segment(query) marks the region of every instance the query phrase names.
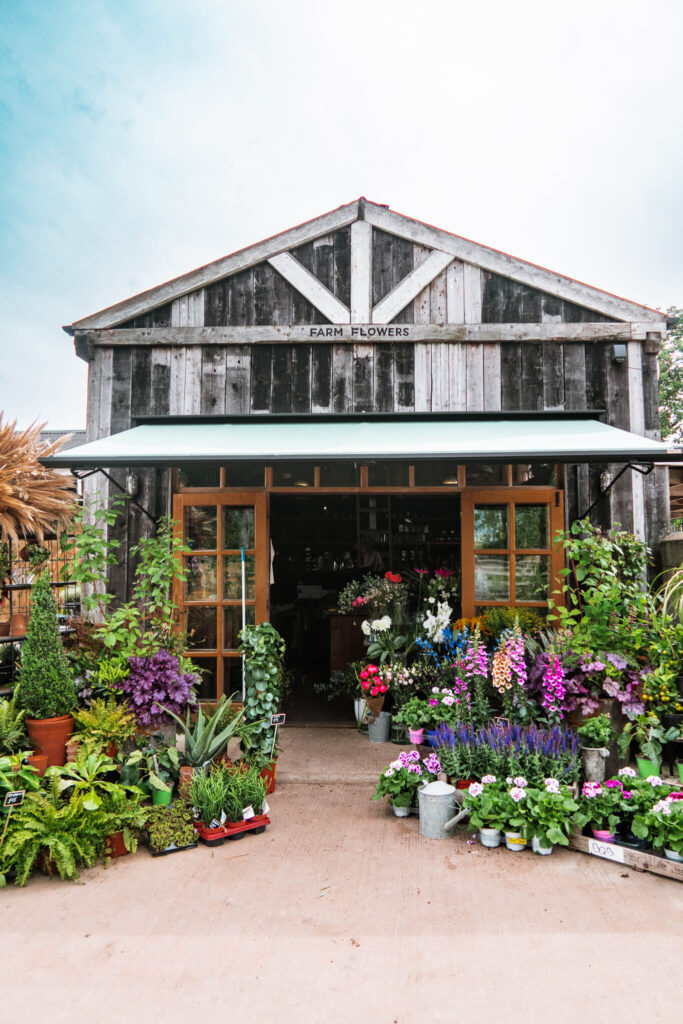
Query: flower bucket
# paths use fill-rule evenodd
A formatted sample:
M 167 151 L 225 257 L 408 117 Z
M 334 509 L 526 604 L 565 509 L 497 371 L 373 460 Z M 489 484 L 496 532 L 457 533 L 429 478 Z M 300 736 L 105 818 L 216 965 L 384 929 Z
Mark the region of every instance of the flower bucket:
M 683 784 L 683 762 L 679 761 L 678 763 L 677 761 L 677 768 L 679 779 Z
M 526 839 L 522 837 L 521 833 L 517 832 L 511 832 L 505 831 L 505 841 L 507 849 L 516 852 L 521 852 L 526 848 L 527 844 Z
M 414 729 L 408 728 L 410 743 L 417 745 L 422 744 L 424 735 L 424 728 Z
M 639 776 L 644 779 L 645 779 L 652 775 L 659 775 L 660 771 L 660 764 L 654 761 L 638 756 L 636 759 Z
M 392 715 L 388 712 L 381 711 L 378 716 L 368 722 L 368 728 L 369 738 L 371 742 L 378 743 L 387 743 L 390 739 L 390 735 Z
M 502 839 L 502 835 L 501 830 L 489 828 L 481 828 L 478 834 L 481 845 L 487 848 L 496 848 L 500 846 Z
M 600 842 L 613 844 L 615 841 L 615 834 L 610 832 L 607 830 L 591 829 L 593 837 Z
M 605 779 L 606 771 L 606 760 L 609 755 L 609 750 L 606 748 L 599 748 L 581 747 L 581 753 L 583 764 L 585 781 L 590 782 L 598 782 L 602 783 Z
M 552 854 L 554 848 L 552 845 L 548 847 L 542 847 L 538 838 L 535 835 L 532 839 L 532 851 L 537 854 L 545 856 Z
M 673 862 L 679 863 L 683 863 L 683 856 L 675 851 L 665 848 L 663 852 L 667 859 Z
M 362 698 L 355 698 L 353 702 L 354 706 L 354 713 L 357 724 L 359 724 L 362 722 L 365 710 L 366 703 L 365 699 L 361 697 Z
M 411 812 L 410 806 L 400 806 L 392 803 L 393 814 L 397 817 L 406 817 L 410 816 Z

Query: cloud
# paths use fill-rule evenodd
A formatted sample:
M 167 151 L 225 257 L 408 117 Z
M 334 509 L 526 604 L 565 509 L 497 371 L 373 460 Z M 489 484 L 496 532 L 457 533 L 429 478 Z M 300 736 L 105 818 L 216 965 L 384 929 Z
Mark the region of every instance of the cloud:
M 374 2 L 194 2 L 91 2 L 85 19 L 81 2 L 66 0 L 60 4 L 16 5 L 4 14 L 0 122 L 0 166 L 4 187 L 0 226 L 5 242 L 0 271 L 4 315 L 0 405 L 24 422 L 46 417 L 57 426 L 81 426 L 85 416 L 84 370 L 60 326 L 363 194 L 400 211 L 650 305 L 682 304 L 681 192 L 683 145 L 679 114 L 683 90 L 677 69 L 683 10 L 675 2 L 657 5 L 657 18 L 634 2 L 556 6 L 538 3 Z M 15 379 L 32 382 L 18 391 Z

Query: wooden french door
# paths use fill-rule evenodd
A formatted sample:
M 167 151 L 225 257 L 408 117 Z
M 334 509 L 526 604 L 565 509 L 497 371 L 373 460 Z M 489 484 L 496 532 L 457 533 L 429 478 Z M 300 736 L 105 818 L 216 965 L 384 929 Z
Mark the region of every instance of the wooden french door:
M 562 490 L 536 488 L 532 491 L 526 488 L 466 489 L 462 492 L 462 593 L 463 615 L 467 617 L 478 615 L 489 606 L 523 606 L 545 608 L 549 596 L 561 586 L 560 570 L 564 567 L 563 549 L 554 544 L 555 535 L 564 527 L 564 498 Z
M 242 689 L 242 662 L 238 651 L 239 632 L 242 627 L 242 549 L 245 553 L 245 600 L 247 625 L 264 621 L 268 618 L 268 534 L 265 495 L 264 491 L 219 493 L 194 491 L 174 495 L 173 517 L 182 529 L 182 537 L 192 551 L 184 558 L 185 582 L 176 586 L 175 600 L 188 638 L 187 652 L 201 671 L 202 681 L 198 693 L 202 700 L 214 700 L 224 693 L 228 695 Z

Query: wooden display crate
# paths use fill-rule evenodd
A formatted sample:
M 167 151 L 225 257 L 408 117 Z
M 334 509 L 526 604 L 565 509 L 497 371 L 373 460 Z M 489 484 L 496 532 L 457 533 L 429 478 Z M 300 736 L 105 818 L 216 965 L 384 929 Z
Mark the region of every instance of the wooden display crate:
M 683 882 L 683 863 L 671 861 L 656 853 L 640 851 L 616 844 L 605 843 L 575 832 L 569 839 L 569 848 L 626 866 L 635 870 L 652 873 Z

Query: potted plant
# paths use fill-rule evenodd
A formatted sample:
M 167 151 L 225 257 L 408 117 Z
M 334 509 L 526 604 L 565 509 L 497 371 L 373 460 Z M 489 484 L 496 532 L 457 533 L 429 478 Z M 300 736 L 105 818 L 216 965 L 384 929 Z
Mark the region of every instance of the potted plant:
M 584 771 L 584 777 L 586 781 L 602 782 L 605 777 L 605 762 L 609 754 L 609 747 L 616 736 L 608 714 L 600 714 L 588 719 L 576 732 L 582 744 L 581 749 Z
M 417 792 L 420 787 L 433 778 L 436 773 L 429 771 L 426 761 L 422 761 L 417 750 L 409 753 L 402 752 L 384 771 L 380 776 L 372 799 L 376 801 L 388 796 L 396 817 L 404 817 L 409 815 L 412 808 L 417 806 Z
M 284 671 L 285 642 L 270 623 L 265 622 L 257 625 L 246 626 L 240 633 L 240 650 L 244 657 L 245 687 L 244 720 L 250 727 L 249 742 L 254 753 L 258 752 L 263 759 L 268 759 L 262 773 L 268 780 L 268 793 L 274 791 L 277 755 L 276 740 L 277 736 L 276 729 L 271 723 L 271 716 L 278 711 L 281 683 Z
M 394 715 L 394 720 L 408 727 L 410 742 L 418 745 L 423 742 L 424 728 L 431 720 L 430 708 L 426 701 L 414 696 L 408 699 Z
M 228 838 L 237 838 L 247 831 L 261 832 L 270 821 L 265 814 L 265 801 L 267 789 L 267 783 L 256 766 L 249 766 L 240 762 L 226 768 L 229 782 L 225 806 L 227 819 L 226 823 Z
M 190 663 L 166 649 L 160 649 L 152 654 L 129 657 L 129 673 L 117 681 L 117 686 L 125 696 L 140 725 L 145 729 L 153 730 L 168 723 L 168 716 L 176 717 L 196 705 L 195 686 L 198 680 L 196 672 L 190 670 Z
M 109 830 L 104 841 L 103 856 L 118 857 L 137 851 L 138 843 L 138 832 L 144 828 L 149 812 L 141 806 L 141 793 L 131 793 L 129 787 L 117 786 L 102 795 L 101 809 L 109 821 Z
M 568 846 L 573 817 L 580 807 L 574 799 L 568 786 L 561 786 L 558 780 L 548 777 L 542 788 L 531 788 L 527 791 L 526 816 L 528 831 L 531 836 L 533 852 L 543 855 L 551 854 L 555 845 Z
M 135 715 L 126 704 L 119 703 L 111 696 L 106 699 L 94 699 L 89 707 L 80 709 L 75 715 L 75 732 L 73 736 L 91 748 L 95 748 L 113 758 L 122 746 L 135 735 L 136 729 Z
M 488 774 L 483 777 L 481 782 L 472 782 L 465 793 L 464 805 L 469 811 L 468 828 L 478 832 L 480 843 L 486 848 L 497 848 L 500 844 L 503 829 L 506 823 L 506 817 L 503 797 L 506 792 L 502 783 L 499 783 L 495 775 Z
M 636 815 L 633 824 L 633 830 L 636 835 L 650 841 L 654 849 L 663 850 L 665 857 L 672 861 L 683 863 L 683 798 L 683 794 L 672 794 L 656 802 L 646 814 Z
M 661 765 L 662 745 L 667 742 L 672 742 L 680 737 L 680 731 L 674 727 L 666 729 L 654 713 L 644 713 L 634 720 L 626 723 L 622 734 L 617 741 L 619 750 L 623 757 L 628 757 L 631 743 L 635 738 L 640 753 L 636 758 L 639 774 L 644 778 L 653 775 L 658 775 Z
M 590 827 L 594 838 L 606 843 L 614 843 L 616 830 L 624 809 L 622 792 L 623 786 L 619 780 L 607 780 L 604 784 L 597 782 L 584 782 L 575 821 L 580 828 Z
M 42 545 L 37 543 L 29 543 L 20 551 L 20 557 L 24 560 L 28 561 L 30 568 L 36 570 L 40 570 L 50 558 L 50 553 L 48 549 Z
M 87 811 L 80 800 L 63 801 L 59 791 L 57 778 L 53 778 L 47 788 L 28 794 L 18 811 L 14 815 L 0 851 L 0 882 L 10 870 L 16 871 L 16 884 L 22 887 L 35 867 L 39 866 L 48 874 L 59 874 L 62 879 L 78 879 L 80 866 L 93 866 L 111 825 L 109 817 L 101 810 Z
M 226 832 L 224 825 L 227 819 L 226 805 L 228 801 L 231 782 L 230 774 L 224 766 L 212 765 L 208 772 L 195 774 L 192 779 L 189 795 L 189 802 L 198 815 L 196 826 L 200 839 L 209 846 L 224 841 Z
M 85 746 L 80 747 L 75 761 L 62 766 L 54 766 L 48 769 L 48 776 L 56 781 L 57 791 L 61 794 L 68 794 L 70 799 L 79 799 L 86 810 L 93 811 L 99 808 L 105 795 L 121 791 L 135 796 L 143 794 L 136 786 L 124 785 L 111 781 L 111 775 L 116 769 L 115 761 L 103 754 L 95 752 L 88 752 Z
M 57 622 L 57 609 L 47 573 L 41 573 L 34 584 L 31 605 L 31 619 L 23 647 L 20 667 L 18 671 L 15 698 L 17 705 L 26 711 L 26 724 L 33 748 L 47 754 L 48 765 L 63 765 L 65 761 L 65 745 L 74 728 L 73 710 L 76 704 L 76 693 Z
M 38 790 L 40 786 L 38 773 L 32 766 L 26 763 L 27 758 L 25 752 L 19 752 L 15 754 L 0 755 L 0 820 L 6 812 L 3 806 L 5 793 L 22 789 L 31 791 Z
M 188 849 L 196 848 L 197 844 L 194 823 L 191 808 L 182 800 L 176 800 L 172 805 L 154 807 L 149 814 L 147 820 L 147 834 L 151 852 L 153 856 L 159 856 Z
M 505 840 L 507 849 L 516 852 L 520 852 L 526 847 L 528 839 L 529 825 L 527 817 L 527 791 L 528 781 L 522 776 L 516 776 L 511 780 L 512 786 L 506 777 L 506 783 L 509 787 L 504 792 L 502 796 L 502 809 L 504 817 L 504 828 Z
M 143 792 L 150 796 L 154 805 L 170 804 L 174 787 L 178 779 L 180 770 L 179 752 L 175 746 L 151 745 L 147 743 L 143 747 L 133 751 L 124 758 L 121 770 L 121 781 L 126 784 L 138 786 Z
M 235 712 L 234 705 L 222 694 L 213 713 L 207 717 L 200 704 L 195 723 L 191 719 L 191 710 L 188 706 L 185 723 L 170 708 L 163 709 L 179 724 L 184 740 L 184 749 L 182 753 L 183 765 L 180 769 L 180 796 L 188 795 L 193 775 L 197 769 L 205 767 L 226 750 L 229 740 L 238 731 L 244 716 L 244 709 L 240 708 Z M 223 729 L 218 730 L 228 712 L 234 714 Z
M 636 815 L 646 813 L 656 802 L 669 794 L 672 789 L 657 776 L 651 776 L 647 779 L 640 778 L 635 770 L 628 765 L 619 769 L 617 780 L 621 787 L 622 805 L 622 811 L 618 827 L 618 843 L 636 849 L 644 849 L 647 845 L 646 841 L 634 833 L 632 826 Z

